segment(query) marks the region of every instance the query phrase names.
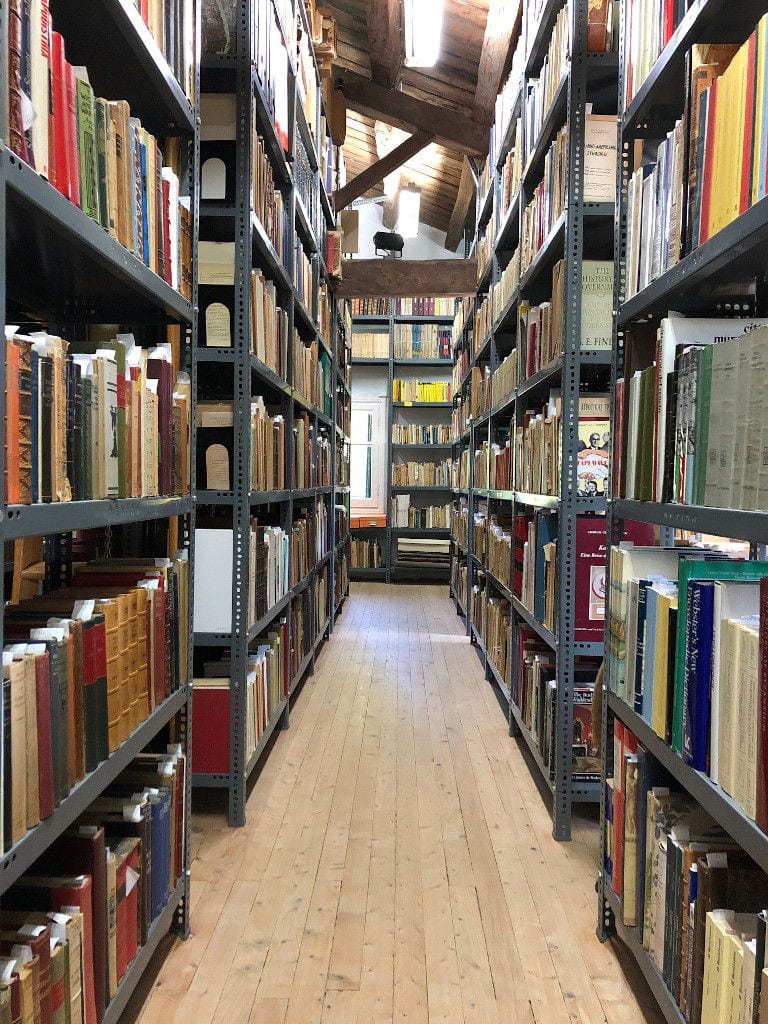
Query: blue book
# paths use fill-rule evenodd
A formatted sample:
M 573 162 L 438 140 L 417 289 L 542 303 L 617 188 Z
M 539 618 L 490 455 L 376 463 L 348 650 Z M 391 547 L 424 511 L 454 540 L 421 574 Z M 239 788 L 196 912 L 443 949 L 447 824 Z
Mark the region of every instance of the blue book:
M 148 196 L 147 165 L 147 152 L 146 145 L 142 142 L 140 146 L 141 190 L 142 226 L 142 243 L 143 261 L 146 266 L 150 266 L 149 229 Z
M 138 194 L 140 182 L 136 182 L 137 171 L 140 175 L 140 161 L 137 157 L 138 137 L 135 124 L 129 123 L 130 154 L 130 187 L 128 200 L 131 208 L 132 224 L 133 254 L 141 260 L 139 232 L 138 201 Z
M 156 793 L 148 794 L 148 799 L 151 807 L 152 825 L 151 841 L 152 857 L 152 919 L 155 920 L 161 912 L 167 901 L 169 889 L 171 840 L 170 839 L 170 791 L 166 789 L 158 789 Z
M 652 724 L 656 628 L 658 598 L 659 594 L 651 584 L 646 590 L 646 611 L 641 674 L 642 696 L 642 717 L 648 724 Z
M 534 615 L 538 622 L 544 622 L 546 597 L 545 588 L 543 584 L 545 576 L 545 566 L 544 547 L 556 539 L 558 518 L 556 514 L 548 513 L 538 513 L 536 520 L 536 543 L 535 576 L 536 584 L 534 598 Z
M 713 645 L 713 631 L 714 585 L 713 581 L 691 580 L 688 584 L 687 610 L 685 628 L 685 652 L 682 756 L 686 763 L 703 772 L 707 770 L 710 728 L 711 684 Z
M 643 669 L 647 599 L 647 591 L 653 584 L 653 579 L 638 579 L 637 615 L 635 653 L 634 694 L 634 711 L 643 717 L 644 700 L 643 679 L 642 673 Z

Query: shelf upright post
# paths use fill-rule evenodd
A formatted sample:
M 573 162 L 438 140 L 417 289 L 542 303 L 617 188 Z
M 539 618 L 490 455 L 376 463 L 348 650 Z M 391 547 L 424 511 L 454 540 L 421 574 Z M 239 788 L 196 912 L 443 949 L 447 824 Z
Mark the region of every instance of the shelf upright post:
M 190 378 L 191 407 L 190 412 L 190 488 L 191 498 L 189 514 L 183 518 L 183 534 L 181 540 L 188 553 L 189 565 L 189 591 L 187 660 L 183 670 L 186 687 L 186 699 L 176 718 L 178 739 L 187 754 L 187 770 L 185 774 L 184 804 L 187 814 L 191 813 L 192 781 L 191 761 L 192 737 L 192 692 L 194 641 L 194 549 L 196 522 L 196 509 L 197 387 L 197 356 L 199 340 L 199 276 L 198 272 L 200 196 L 199 179 L 201 163 L 200 137 L 201 121 L 200 107 L 201 75 L 199 55 L 201 51 L 201 1 L 193 0 L 194 46 L 194 104 L 195 132 L 187 147 L 187 163 L 188 193 L 191 198 L 192 226 L 192 323 L 184 330 L 186 365 Z M 186 828 L 182 839 L 183 891 L 175 912 L 172 926 L 175 933 L 186 940 L 190 933 L 190 906 L 191 874 L 190 829 Z
M 242 826 L 245 822 L 245 716 L 246 702 L 245 683 L 247 675 L 249 586 L 251 426 L 250 422 L 251 380 L 250 363 L 251 341 L 250 290 L 251 285 L 252 243 L 251 201 L 252 179 L 251 139 L 255 102 L 252 72 L 252 6 L 249 0 L 241 0 L 237 14 L 237 44 L 236 77 L 237 89 L 234 314 L 234 379 L 233 384 L 234 430 L 233 569 L 230 711 L 229 826 Z
M 387 482 L 385 510 L 386 535 L 386 581 L 389 585 L 392 581 L 394 559 L 392 546 L 397 542 L 393 532 L 394 525 L 392 521 L 392 471 L 393 459 L 392 436 L 392 427 L 394 420 L 393 390 L 394 372 L 394 316 L 395 300 L 390 298 L 389 303 L 388 328 L 388 375 L 386 407 L 387 455 Z
M 571 65 L 568 89 L 569 196 L 565 240 L 566 281 L 562 397 L 562 454 L 558 532 L 558 630 L 554 796 L 553 807 L 553 835 L 558 840 L 570 840 L 572 801 L 573 694 L 575 602 L 578 431 L 580 376 L 580 344 L 583 231 L 583 163 L 587 93 L 585 61 L 587 15 L 584 0 L 571 0 Z

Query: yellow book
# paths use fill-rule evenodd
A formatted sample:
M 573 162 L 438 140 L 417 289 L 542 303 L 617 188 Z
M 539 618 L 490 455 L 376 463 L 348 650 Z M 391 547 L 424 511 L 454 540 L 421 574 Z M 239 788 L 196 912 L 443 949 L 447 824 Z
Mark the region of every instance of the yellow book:
M 739 215 L 743 152 L 746 115 L 746 93 L 747 85 L 749 48 L 747 42 L 740 48 L 734 60 L 733 101 L 734 115 L 730 120 L 729 150 L 731 155 L 727 165 L 729 174 L 724 226 L 736 219 Z
M 711 238 L 720 228 L 724 220 L 725 190 L 721 185 L 727 176 L 726 159 L 727 142 L 725 138 L 727 127 L 731 123 L 730 102 L 730 86 L 733 75 L 733 62 L 717 82 L 716 106 L 713 129 L 712 164 L 709 216 L 707 228 L 707 238 Z
M 721 971 L 726 934 L 731 930 L 730 920 L 734 916 L 732 911 L 724 910 L 715 910 L 707 913 L 705 931 L 705 950 L 701 1018 L 701 1024 L 719 1024 L 719 1011 Z

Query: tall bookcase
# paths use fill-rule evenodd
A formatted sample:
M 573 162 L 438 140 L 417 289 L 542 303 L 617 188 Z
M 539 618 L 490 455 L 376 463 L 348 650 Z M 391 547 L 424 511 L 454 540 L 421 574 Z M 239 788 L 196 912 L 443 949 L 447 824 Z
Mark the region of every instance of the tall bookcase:
M 398 312 L 399 299 L 386 301 L 387 312 L 377 315 L 357 315 L 352 318 L 353 336 L 356 328 L 379 334 L 386 339 L 387 357 L 352 357 L 352 367 L 372 367 L 386 388 L 386 414 L 384 427 L 386 439 L 385 469 L 387 476 L 385 505 L 386 525 L 374 527 L 360 525 L 354 530 L 358 536 L 378 539 L 382 550 L 382 564 L 380 568 L 351 568 L 352 580 L 368 579 L 413 581 L 415 577 L 432 581 L 446 579 L 446 573 L 442 568 L 425 565 L 397 565 L 398 537 L 448 539 L 449 528 L 396 527 L 392 520 L 392 498 L 400 494 L 411 494 L 414 505 L 420 507 L 448 502 L 450 495 L 450 482 L 443 486 L 394 486 L 393 481 L 393 465 L 402 458 L 418 462 L 441 462 L 449 458 L 451 449 L 450 443 L 396 443 L 393 439 L 394 425 L 447 426 L 450 418 L 451 402 L 394 402 L 393 397 L 393 380 L 399 379 L 448 382 L 452 362 L 450 357 L 409 359 L 396 356 L 396 334 L 400 326 L 434 326 L 447 331 L 453 322 L 453 315 L 417 315 Z
M 167 324 L 179 329 L 179 368 L 190 373 L 193 417 L 196 373 L 197 293 L 196 285 L 199 67 L 196 57 L 199 44 L 198 3 L 190 0 L 188 25 L 191 33 L 189 81 L 181 83 L 134 5 L 122 0 L 95 0 L 89 4 L 49 3 L 53 29 L 63 37 L 69 62 L 86 66 L 95 95 L 129 101 L 131 112 L 163 144 L 174 136 L 180 140 L 181 194 L 190 198 L 190 297 L 186 298 L 24 162 L 10 149 L 8 100 L 9 4 L 3 0 L 0 7 L 0 239 L 3 254 L 0 278 L 0 321 L 57 335 L 78 352 L 92 326 L 108 325 L 111 332 L 135 333 L 138 345 L 154 345 Z M 55 590 L 72 578 L 73 539 L 83 540 L 96 530 L 130 554 L 155 556 L 161 552 L 141 547 L 144 529 L 165 521 L 167 534 L 162 543 L 185 548 L 190 562 L 190 598 L 193 584 L 195 504 L 191 490 L 174 496 L 81 500 L 28 504 L 1 504 L 0 539 L 5 546 L 29 538 L 41 538 L 45 569 L 42 590 Z M 180 686 L 153 709 L 109 755 L 70 788 L 51 813 L 0 856 L 0 899 L 145 749 L 162 749 L 169 738 L 180 744 L 189 766 L 191 745 L 191 644 L 189 662 L 179 666 Z M 189 931 L 189 851 L 190 779 L 187 771 L 184 798 L 183 868 L 179 881 L 150 925 L 147 937 L 106 1006 L 103 1024 L 117 1022 L 156 949 L 170 928 L 185 938 Z M 0 365 L 4 423 L 6 414 L 5 353 Z M 194 488 L 194 442 L 191 438 L 191 481 Z M 10 596 L 6 574 L 3 598 L 4 608 Z
M 334 573 L 343 578 L 345 537 L 335 538 L 336 479 L 344 479 L 348 425 L 348 385 L 336 354 L 344 334 L 341 313 L 333 308 L 332 283 L 325 261 L 327 231 L 336 225 L 321 169 L 329 146 L 320 94 L 320 77 L 304 3 L 240 0 L 234 7 L 235 47 L 232 53 L 202 54 L 202 93 L 225 93 L 236 97 L 234 194 L 225 201 L 201 204 L 201 240 L 234 243 L 234 287 L 230 289 L 231 346 L 204 345 L 197 352 L 201 367 L 199 393 L 229 398 L 234 412 L 231 491 L 197 491 L 197 504 L 231 524 L 233 543 L 231 631 L 224 633 L 195 632 L 195 663 L 229 651 L 229 770 L 194 773 L 193 785 L 228 789 L 230 825 L 244 825 L 246 784 L 276 728 L 287 728 L 290 701 L 301 681 L 313 667 L 317 649 L 328 636 L 347 589 L 340 585 L 337 602 Z M 291 578 L 287 591 L 256 623 L 248 621 L 249 593 L 254 585 L 248 560 L 252 516 L 291 533 L 294 522 L 304 511 L 311 515 L 324 504 L 328 527 L 318 541 L 323 551 L 300 580 Z M 287 688 L 249 755 L 246 750 L 246 680 L 253 641 L 287 617 L 289 621 L 289 646 L 295 655 Z M 270 409 L 284 418 L 286 429 L 285 488 L 272 491 L 251 490 L 251 401 L 261 395 Z M 252 271 L 257 268 L 276 290 L 278 306 L 287 317 L 287 356 L 282 374 L 256 357 L 252 316 Z M 281 256 L 252 206 L 256 173 L 253 157 L 253 134 L 258 135 L 285 213 Z M 293 474 L 294 455 L 293 422 L 300 413 L 309 416 L 311 443 L 310 487 L 300 486 Z M 293 375 L 297 345 L 316 345 L 319 357 L 317 386 L 322 408 L 309 399 Z M 309 52 L 309 86 L 317 99 L 313 112 L 302 107 L 296 43 L 301 33 Z M 285 81 L 270 80 L 270 64 L 257 49 L 266 29 L 268 41 L 286 50 Z M 322 434 L 331 446 L 329 482 L 318 484 L 318 441 Z M 278 105 L 285 89 L 287 93 L 285 132 L 288 144 L 278 136 Z M 309 613 L 303 612 L 299 629 L 298 602 L 308 590 L 313 594 Z M 328 605 L 321 616 L 316 591 L 325 586 Z M 321 317 L 321 289 L 330 310 Z M 309 261 L 304 265 L 296 254 L 298 244 Z
M 577 658 L 602 654 L 602 642 L 576 641 L 576 518 L 605 512 L 605 498 L 577 494 L 578 416 L 580 393 L 606 389 L 611 351 L 586 351 L 581 342 L 582 276 L 584 259 L 610 260 L 613 250 L 613 202 L 585 201 L 585 137 L 588 103 L 596 114 L 616 114 L 617 54 L 588 51 L 588 5 L 585 0 L 548 0 L 526 15 L 512 66 L 516 82 L 506 90 L 507 121 L 497 127 L 478 204 L 476 247 L 480 275 L 474 307 L 466 307 L 456 326 L 454 342 L 457 366 L 455 423 L 456 503 L 467 499 L 469 537 L 454 542 L 454 580 L 466 565 L 467 606 L 452 584 L 452 593 L 487 672 L 508 702 L 510 733 L 521 737 L 537 780 L 552 799 L 553 833 L 558 840 L 570 839 L 572 802 L 598 802 L 600 789 L 597 772 L 575 777 L 572 769 L 574 676 Z M 473 521 L 481 506 L 491 516 L 498 512 L 511 539 L 510 561 L 516 558 L 513 525 L 518 515 L 548 513 L 558 516 L 552 538 L 558 546 L 554 580 L 558 606 L 550 629 L 513 592 L 512 573 L 500 580 L 475 548 Z M 514 432 L 527 422 L 526 410 L 544 405 L 551 389 L 559 389 L 562 414 L 562 452 L 553 495 L 511 489 L 515 478 Z M 549 767 L 515 697 L 521 690 L 516 657 L 521 634 L 532 635 L 554 654 L 556 683 Z M 530 375 L 520 355 L 525 345 L 524 311 L 553 296 L 553 268 L 564 260 L 561 354 Z M 549 153 L 565 125 L 568 131 L 564 162 L 567 174 L 567 198 L 562 211 L 538 240 L 530 215 L 553 156 Z M 570 38 L 569 55 L 544 104 L 532 85 L 554 61 L 548 51 L 556 31 Z M 496 648 L 507 661 L 504 671 L 486 646 L 486 624 L 478 628 L 488 592 L 502 620 Z M 502 489 L 482 485 L 492 481 L 491 445 L 503 446 L 512 435 L 511 468 Z M 518 364 L 506 393 L 492 398 L 487 378 L 516 350 Z M 518 182 L 505 200 L 504 181 L 518 150 Z M 457 465 L 466 460 L 462 479 Z
M 648 327 L 653 341 L 660 321 L 671 309 L 692 317 L 766 316 L 763 269 L 767 252 L 768 200 L 763 196 L 701 244 L 683 246 L 679 259 L 638 290 L 628 285 L 634 246 L 629 245 L 629 193 L 632 174 L 638 167 L 641 147 L 647 158 L 681 118 L 688 127 L 689 54 L 694 43 L 744 43 L 767 10 L 765 2 L 746 2 L 735 7 L 718 0 L 701 0 L 684 13 L 629 102 L 624 102 L 630 46 L 621 38 L 620 67 L 618 200 L 616 212 L 616 283 L 612 391 L 619 380 L 653 364 L 654 354 L 648 347 Z M 615 751 L 615 724 L 630 731 L 644 750 L 680 790 L 690 795 L 762 870 L 768 873 L 768 836 L 740 805 L 704 772 L 697 770 L 651 726 L 646 707 L 642 715 L 618 692 L 614 661 L 608 656 L 603 714 L 603 783 L 621 769 L 621 752 Z M 768 513 L 751 510 L 628 498 L 620 477 L 626 470 L 626 447 L 619 447 L 613 454 L 625 470 L 614 478 L 615 492 L 608 504 L 609 561 L 629 522 L 654 525 L 662 542 L 672 543 L 681 531 L 748 542 L 751 558 L 763 559 L 768 533 Z M 607 830 L 622 830 L 623 820 L 611 824 L 606 786 L 601 803 L 601 867 L 598 884 L 598 935 L 602 939 L 618 934 L 634 956 L 668 1022 L 678 1024 L 686 1020 L 677 993 L 671 992 L 643 941 L 642 927 L 624 924 L 624 905 L 605 869 L 612 849 Z M 680 195 L 672 197 L 684 205 L 683 222 L 691 230 L 687 214 L 688 177 L 686 172 Z M 606 617 L 616 614 L 617 598 L 610 587 Z M 618 429 L 622 411 L 615 401 L 613 429 Z M 615 441 L 625 446 L 627 439 L 622 433 Z M 669 496 L 653 491 L 654 498 Z

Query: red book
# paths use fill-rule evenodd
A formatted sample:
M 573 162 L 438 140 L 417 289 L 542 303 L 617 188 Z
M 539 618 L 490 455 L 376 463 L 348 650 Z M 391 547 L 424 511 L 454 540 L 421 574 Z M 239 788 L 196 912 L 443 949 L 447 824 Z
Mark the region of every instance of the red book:
M 65 61 L 66 107 L 66 124 L 69 179 L 69 198 L 76 206 L 81 207 L 80 180 L 80 167 L 78 137 L 77 102 L 77 84 L 73 66 Z
M 675 27 L 674 22 L 674 10 L 675 4 L 674 0 L 663 0 L 663 29 L 662 48 L 665 47 L 673 35 Z
M 756 822 L 763 831 L 768 833 L 768 578 L 764 577 L 760 581 L 759 665 L 759 693 L 756 780 L 757 797 L 756 802 Z
M 35 660 L 36 678 L 36 714 L 38 742 L 39 808 L 40 818 L 46 818 L 52 814 L 55 808 L 51 723 L 50 692 L 50 660 L 47 652 L 36 656 Z
M 748 41 L 748 54 L 746 92 L 746 102 L 743 145 L 741 161 L 741 175 L 739 209 L 740 214 L 744 213 L 751 203 L 751 181 L 753 136 L 755 107 L 756 75 L 756 33 L 753 32 Z
M 163 242 L 165 257 L 164 264 L 165 280 L 170 286 L 172 283 L 172 267 L 171 244 L 170 219 L 170 183 L 167 179 L 163 179 L 162 186 L 162 220 Z
M 3 909 L 59 911 L 66 907 L 75 907 L 83 916 L 83 989 L 85 1008 L 84 1024 L 97 1024 L 94 984 L 92 900 L 91 878 L 88 874 L 69 877 L 41 877 L 26 875 L 3 895 Z
M 195 740 L 192 750 L 192 771 L 196 774 L 228 774 L 230 770 L 229 715 L 230 695 L 228 686 L 201 686 L 196 682 L 193 688 L 192 703 L 195 726 Z
M 108 971 L 107 954 L 108 933 L 107 910 L 107 886 L 105 840 L 103 828 L 85 826 L 75 831 L 66 832 L 55 841 L 37 862 L 37 867 L 43 871 L 82 872 L 91 877 L 91 890 L 92 952 L 94 993 L 97 1022 L 102 1020 L 107 1000 Z
M 709 239 L 709 228 L 713 163 L 714 159 L 714 131 L 717 100 L 718 83 L 721 79 L 716 79 L 708 91 L 707 112 L 705 134 L 705 143 L 704 162 L 701 186 L 699 245 Z
M 139 908 L 138 903 L 139 885 L 136 878 L 140 876 L 140 841 L 136 838 L 127 838 L 116 842 L 111 840 L 110 845 L 115 847 L 114 853 L 117 859 L 116 883 L 117 897 L 116 921 L 117 943 L 117 973 L 118 983 L 122 980 L 138 949 L 138 922 Z
M 140 11 L 142 19 L 147 26 L 149 26 L 149 14 L 150 0 L 140 0 Z
M 6 447 L 5 460 L 5 485 L 6 503 L 11 504 L 18 504 L 20 499 L 19 444 L 19 372 L 20 352 L 17 344 L 12 342 L 5 345 L 6 371 L 6 386 L 5 390 L 6 402 L 5 440 Z
M 50 138 L 52 142 L 53 157 L 52 164 L 54 170 L 52 182 L 59 192 L 70 199 L 69 151 L 67 141 L 67 100 L 65 78 L 66 57 L 63 38 L 60 33 L 53 31 L 51 35 L 51 54 L 52 106 Z
M 85 765 L 87 773 L 95 770 L 99 763 L 109 756 L 107 699 L 106 649 L 106 635 L 103 615 L 97 615 L 83 624 L 83 700 Z

